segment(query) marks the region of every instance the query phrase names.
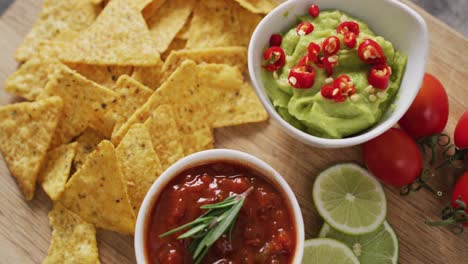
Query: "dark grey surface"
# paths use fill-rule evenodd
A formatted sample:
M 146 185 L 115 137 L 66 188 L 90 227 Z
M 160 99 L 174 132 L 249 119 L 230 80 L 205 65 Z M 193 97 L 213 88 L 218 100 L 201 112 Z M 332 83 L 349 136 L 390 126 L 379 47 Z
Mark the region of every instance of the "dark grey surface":
M 468 37 L 468 0 L 411 0 L 420 6 L 433 15 L 437 17 L 464 35 Z M 0 15 L 3 13 L 14 0 L 0 0 Z
M 0 17 L 3 13 L 9 6 L 14 0 L 0 0 Z
M 420 6 L 430 13 L 437 17 L 461 33 L 468 38 L 468 0 L 410 0 L 412 1 Z

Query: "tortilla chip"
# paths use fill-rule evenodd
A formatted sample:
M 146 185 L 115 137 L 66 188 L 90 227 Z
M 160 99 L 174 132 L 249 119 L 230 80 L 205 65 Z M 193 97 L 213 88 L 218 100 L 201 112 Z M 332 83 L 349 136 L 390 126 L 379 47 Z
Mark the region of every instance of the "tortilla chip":
M 162 69 L 163 75 L 162 79 L 164 80 L 168 78 L 180 65 L 183 61 L 187 59 L 192 60 L 198 64 L 202 63 L 206 63 L 225 64 L 233 66 L 237 66 L 241 71 L 245 71 L 247 67 L 247 49 L 244 47 L 222 47 L 218 48 L 203 49 L 185 50 L 181 50 L 172 52 L 166 60 Z
M 66 145 L 62 145 L 48 152 L 46 157 L 45 164 L 42 169 L 39 175 L 39 182 L 41 182 L 44 190 L 53 201 L 57 200 L 62 193 L 64 189 L 66 183 L 70 175 L 71 167 L 73 159 L 74 158 L 77 145 L 77 142 Z
M 79 31 L 89 27 L 93 22 L 99 12 L 99 8 L 98 8 L 88 0 L 45 0 L 43 4 L 41 13 L 38 19 L 15 53 L 15 59 L 18 61 L 25 61 L 31 58 L 37 51 L 37 47 L 40 42 L 44 40 L 51 40 L 61 32 L 69 29 Z
M 113 103 L 108 112 L 106 113 L 106 117 L 112 119 L 115 123 L 114 127 L 114 131 L 118 130 L 136 110 L 144 104 L 151 95 L 153 91 L 126 75 L 123 75 L 118 79 L 116 87 L 116 91 L 118 96 L 114 104 Z
M 195 0 L 169 0 L 164 3 L 155 14 L 148 19 L 148 26 L 152 36 L 155 41 L 158 52 L 162 53 L 166 51 L 172 41 L 185 24 L 195 5 Z
M 135 124 L 128 132 L 116 150 L 117 157 L 119 164 L 121 170 L 127 185 L 127 189 L 131 204 L 135 212 L 135 215 L 138 215 L 140 207 L 147 192 L 158 176 L 162 173 L 162 169 L 160 161 L 155 151 L 151 142 L 151 137 L 147 129 L 141 124 Z
M 164 170 L 174 163 L 178 160 L 184 157 L 184 151 L 182 143 L 182 138 L 179 132 L 174 118 L 174 114 L 172 108 L 166 105 L 162 105 L 157 108 L 149 117 L 144 124 L 150 133 L 152 144 L 161 162 L 162 169 Z
M 36 54 L 20 66 L 18 70 L 11 75 L 6 81 L 5 86 L 5 90 L 9 92 L 22 97 L 28 100 L 32 101 L 36 99 L 42 91 L 46 84 L 48 80 L 49 65 L 51 61 L 45 57 L 38 54 Z
M 96 264 L 100 263 L 96 239 L 96 231 L 93 225 L 86 222 L 77 215 L 67 209 L 59 203 L 56 203 L 53 208 L 49 213 L 49 222 L 53 230 L 47 258 L 43 262 L 43 264 L 53 264 L 57 263 L 68 264 L 76 263 L 85 264 Z
M 103 141 L 98 146 L 94 152 L 90 154 L 83 167 L 74 174 L 68 182 L 62 195 L 60 200 L 64 206 L 77 214 L 85 220 L 101 228 L 126 234 L 133 234 L 135 222 L 135 215 L 129 200 L 123 176 L 119 168 L 114 147 L 109 141 Z
M 113 133 L 112 140 L 117 144 L 127 132 L 130 126 L 136 123 L 140 123 L 145 122 L 153 110 L 162 105 L 166 104 L 171 106 L 175 112 L 176 122 L 178 128 L 184 139 L 187 138 L 195 131 L 209 127 L 218 119 L 224 120 L 226 116 L 232 117 L 232 113 L 223 111 L 232 111 L 232 107 L 225 106 L 225 104 L 232 105 L 237 103 L 228 100 L 237 100 L 243 82 L 243 78 L 242 74 L 238 68 L 226 65 L 218 64 L 205 64 L 197 65 L 192 61 L 185 61 L 168 79 L 148 100 L 141 108 L 136 111 L 120 129 Z
M 254 13 L 262 14 L 266 14 L 270 12 L 277 6 L 278 6 L 278 1 L 274 0 L 234 0 L 236 1 L 243 7 L 248 10 Z
M 140 11 L 141 11 L 147 6 L 154 1 L 152 0 L 127 0 L 129 4 L 130 3 L 132 4 Z
M 51 96 L 60 96 L 64 102 L 63 114 L 57 127 L 52 144 L 53 147 L 68 143 L 82 132 L 94 121 L 98 121 L 103 115 L 108 105 L 116 98 L 117 94 L 110 90 L 93 82 L 86 79 L 74 71 L 60 63 L 56 68 L 54 73 L 51 74 L 50 79 L 45 89 L 39 98 L 45 98 Z
M 144 67 L 135 67 L 131 77 L 137 81 L 141 83 L 147 87 L 151 88 L 152 90 L 156 90 L 159 86 L 161 82 L 161 71 L 163 64 L 162 60 L 160 63 L 154 66 Z
M 59 120 L 63 105 L 62 100 L 58 97 L 53 97 L 30 103 L 21 103 L 0 107 L 0 150 L 11 173 L 16 179 L 27 200 L 32 200 L 34 193 L 36 184 L 36 180 L 42 163 L 46 155 Z
M 171 43 L 165 52 L 161 54 L 161 58 L 165 61 L 173 51 L 184 49 L 186 45 L 187 41 L 188 40 L 178 38 L 176 37 Z
M 157 64 L 160 58 L 156 48 L 156 44 L 153 40 L 146 24 L 139 10 L 128 3 L 128 0 L 111 0 L 93 24 L 88 28 L 82 31 L 78 37 L 73 43 L 68 45 L 60 54 L 60 59 L 68 63 L 80 63 L 96 65 L 106 65 L 123 66 L 127 65 L 142 66 L 149 66 Z
M 143 16 L 145 19 L 146 20 L 155 14 L 158 10 L 167 0 L 154 0 L 146 6 L 143 10 L 142 12 Z
M 183 138 L 184 146 L 184 155 L 186 156 L 197 152 L 214 148 L 214 138 L 213 129 L 207 126 L 205 127 L 199 128 L 191 133 L 185 133 Z
M 256 94 L 254 90 L 249 83 L 244 83 L 240 88 L 239 93 L 230 94 L 233 98 L 226 100 L 225 104 L 219 106 L 218 111 L 222 114 L 214 119 L 213 126 L 215 128 L 233 126 L 250 123 L 266 121 L 269 116 Z
M 262 18 L 260 15 L 254 14 L 241 7 L 236 1 L 203 0 L 205 1 L 199 1 L 195 9 L 189 31 L 189 36 L 187 44 L 187 48 L 191 49 L 202 48 L 220 47 L 225 46 L 248 46 L 252 33 Z
M 98 131 L 91 128 L 88 128 L 77 138 L 76 142 L 78 143 L 75 156 L 73 160 L 73 172 L 81 168 L 84 163 L 89 155 L 95 150 L 99 143 L 106 139 L 104 135 L 103 135 Z
M 133 66 L 106 66 L 83 64 L 74 64 L 72 63 L 67 65 L 70 68 L 76 71 L 83 76 L 92 81 L 110 89 L 115 90 L 115 86 L 117 81 L 120 76 L 125 75 L 131 75 L 133 70 Z
M 193 17 L 193 13 L 187 20 L 185 24 L 184 25 L 181 30 L 177 33 L 176 38 L 184 40 L 188 40 L 189 36 L 189 31 L 190 25 Z

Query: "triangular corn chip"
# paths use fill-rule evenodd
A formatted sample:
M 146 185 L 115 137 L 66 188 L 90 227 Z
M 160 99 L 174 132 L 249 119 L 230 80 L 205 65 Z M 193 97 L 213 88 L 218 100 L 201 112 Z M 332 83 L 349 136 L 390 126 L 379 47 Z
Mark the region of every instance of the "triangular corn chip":
M 164 170 L 184 156 L 184 150 L 182 144 L 182 138 L 178 130 L 174 117 L 172 107 L 165 105 L 158 107 L 149 117 L 146 121 L 145 125 L 151 136 L 152 144 L 161 162 L 162 168 Z
M 180 65 L 184 60 L 191 60 L 197 63 L 197 64 L 204 63 L 225 64 L 233 66 L 237 66 L 242 71 L 246 70 L 247 66 L 247 49 L 244 47 L 222 47 L 218 48 L 200 49 L 189 50 L 185 49 L 183 50 L 173 51 L 165 61 L 162 69 L 163 75 L 161 78 L 164 80 L 168 78 Z
M 50 96 L 61 96 L 64 105 L 63 114 L 58 125 L 53 141 L 52 146 L 57 146 L 68 143 L 86 129 L 88 125 L 98 121 L 104 114 L 108 106 L 116 97 L 116 93 L 106 88 L 86 79 L 74 71 L 62 64 L 56 67 L 55 72 L 51 74 L 50 80 L 43 92 L 39 98 L 46 98 Z
M 161 83 L 161 70 L 163 66 L 163 62 L 161 60 L 160 63 L 154 66 L 143 67 L 135 67 L 131 77 L 137 81 L 141 83 L 147 87 L 153 90 L 157 89 Z
M 124 75 L 119 78 L 116 85 L 115 90 L 118 95 L 114 103 L 110 106 L 109 110 L 106 114 L 106 117 L 111 118 L 115 123 L 114 127 L 114 131 L 119 129 L 136 110 L 144 104 L 153 92 L 152 90 L 138 82 L 126 75 Z
M 74 213 L 68 210 L 62 205 L 60 203 L 56 203 L 48 215 L 50 224 L 53 230 L 52 232 L 51 241 L 46 259 L 43 262 L 43 264 L 54 264 L 58 263 L 67 264 L 100 264 L 96 238 L 96 231 L 93 225 L 86 222 Z
M 81 167 L 85 162 L 88 156 L 95 150 L 99 143 L 106 139 L 106 137 L 96 130 L 91 128 L 87 128 L 77 139 L 76 141 L 78 144 L 75 156 L 73 160 L 73 172 L 81 168 Z
M 147 192 L 155 180 L 162 172 L 161 164 L 151 142 L 151 137 L 148 131 L 143 124 L 134 124 L 117 148 L 116 151 L 118 162 L 127 185 L 127 189 L 131 204 L 137 215 L 144 198 Z
M 166 51 L 172 41 L 185 24 L 195 5 L 195 0 L 169 0 L 164 3 L 153 16 L 148 19 L 148 26 L 152 36 L 155 41 L 158 52 L 162 53 Z
M 82 63 L 96 65 L 106 65 L 123 66 L 127 65 L 140 66 L 150 66 L 159 63 L 160 58 L 145 21 L 139 9 L 130 4 L 128 0 L 112 0 L 106 6 L 94 23 L 88 28 L 82 31 L 78 37 L 73 43 L 64 48 L 60 54 L 60 59 L 68 63 Z
M 59 97 L 53 97 L 30 103 L 21 103 L 0 107 L 0 150 L 4 158 L 11 173 L 16 179 L 27 200 L 31 200 L 34 194 L 36 184 L 36 180 L 42 163 L 47 153 L 61 114 L 63 103 Z
M 185 48 L 187 41 L 186 39 L 182 39 L 177 37 L 173 39 L 173 40 L 165 52 L 161 54 L 161 58 L 165 61 L 168 58 L 172 51 L 180 50 Z
M 22 97 L 28 100 L 32 101 L 36 99 L 43 90 L 48 80 L 48 74 L 51 67 L 49 67 L 55 64 L 48 58 L 39 54 L 35 54 L 28 60 L 18 68 L 18 70 L 11 75 L 6 81 L 5 86 L 5 90 L 9 92 Z
M 262 14 L 266 14 L 273 10 L 277 5 L 278 7 L 278 1 L 274 0 L 234 0 L 236 1 L 243 7 L 248 10 L 254 13 Z
M 88 158 L 83 166 L 70 178 L 60 199 L 64 206 L 77 214 L 85 220 L 101 228 L 126 234 L 133 234 L 135 222 L 135 215 L 129 200 L 123 176 L 118 165 L 114 147 L 109 141 L 103 141 Z
M 48 152 L 42 169 L 38 176 L 39 180 L 42 184 L 44 190 L 53 201 L 57 200 L 62 193 L 64 189 L 66 183 L 69 177 L 73 159 L 76 151 L 77 142 L 66 145 L 62 145 Z
M 83 76 L 92 81 L 112 90 L 114 90 L 117 81 L 120 76 L 125 75 L 131 75 L 133 70 L 133 66 L 106 66 L 83 64 L 79 64 L 81 63 L 75 64 L 72 63 L 67 65 L 70 68 L 76 71 Z
M 51 40 L 62 32 L 62 31 L 69 30 L 79 31 L 88 27 L 92 24 L 100 10 L 100 9 L 93 4 L 88 0 L 45 0 L 43 4 L 41 13 L 37 21 L 16 52 L 15 55 L 16 60 L 21 61 L 25 61 L 31 58 L 37 52 L 37 48 L 40 42 L 44 40 Z
M 257 25 L 262 19 L 261 15 L 254 14 L 245 9 L 236 2 L 232 0 L 227 1 L 211 0 L 197 1 L 189 31 L 189 36 L 186 48 L 192 49 L 199 48 L 204 48 L 228 46 L 248 46 L 252 34 Z

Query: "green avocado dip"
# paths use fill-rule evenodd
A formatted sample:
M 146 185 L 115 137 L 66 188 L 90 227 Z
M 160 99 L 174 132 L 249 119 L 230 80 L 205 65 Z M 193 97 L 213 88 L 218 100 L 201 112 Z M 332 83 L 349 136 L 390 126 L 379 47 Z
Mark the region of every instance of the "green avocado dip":
M 268 95 L 278 113 L 289 123 L 299 129 L 312 135 L 324 138 L 344 138 L 360 133 L 378 123 L 393 101 L 400 86 L 407 62 L 407 56 L 396 50 L 390 42 L 372 32 L 367 24 L 340 11 L 323 11 L 315 18 L 308 15 L 299 18 L 298 26 L 283 34 L 276 36 L 281 40 L 277 45 L 285 57 L 282 65 L 276 65 L 271 68 L 264 67 L 262 71 L 262 79 Z M 340 43 L 339 48 L 330 61 L 337 61 L 333 67 L 333 73 L 313 63 L 308 64 L 309 69 L 315 76 L 313 83 L 309 83 L 310 87 L 297 89 L 294 85 L 304 84 L 291 75 L 292 69 L 300 63 L 301 59 L 310 54 L 309 46 L 311 42 L 315 43 L 322 49 L 320 57 L 328 57 L 324 52 L 326 39 L 334 36 L 338 37 Z M 371 80 L 371 75 L 375 67 L 388 67 L 390 73 L 387 77 L 386 82 Z M 342 95 L 342 89 L 335 89 L 334 81 L 345 75 L 352 89 Z M 362 47 L 365 43 L 374 43 L 383 54 L 377 58 L 364 50 L 360 52 Z M 356 33 L 339 32 L 340 24 L 351 21 L 359 26 Z M 313 25 L 312 31 L 306 27 L 301 28 L 305 21 L 308 26 Z M 344 42 L 350 37 L 354 37 L 355 45 L 351 42 Z M 267 64 L 272 62 L 265 56 L 265 60 Z M 369 59 L 365 61 L 362 56 Z M 336 95 L 340 97 L 335 101 Z M 328 98 L 323 95 L 328 93 Z M 279 56 L 281 53 L 273 53 Z M 303 80 L 307 83 L 311 80 Z

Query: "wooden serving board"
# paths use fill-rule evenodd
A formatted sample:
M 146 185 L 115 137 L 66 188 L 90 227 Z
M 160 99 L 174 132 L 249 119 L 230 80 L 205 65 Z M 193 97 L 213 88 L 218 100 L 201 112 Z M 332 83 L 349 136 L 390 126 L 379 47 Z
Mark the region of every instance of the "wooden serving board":
M 283 132 L 274 121 L 257 124 L 216 130 L 216 147 L 221 148 L 233 148 L 250 153 L 269 163 L 282 174 L 295 192 L 302 208 L 306 230 L 306 238 L 316 237 L 322 221 L 315 209 L 312 201 L 311 192 L 315 176 L 322 170 L 336 163 L 354 161 L 362 164 L 361 147 L 332 150 L 319 149 L 306 146 Z M 449 194 L 439 199 L 425 190 L 406 197 L 399 196 L 399 190 L 385 187 L 388 200 L 388 219 L 396 231 L 400 239 L 400 264 L 433 263 L 459 264 L 468 263 L 468 233 L 458 236 L 454 235 L 447 229 L 430 228 L 424 224 L 424 219 L 437 219 L 441 209 L 449 202 Z M 32 202 L 26 202 L 4 163 L 0 159 L 0 263 L 41 263 L 46 255 L 50 240 L 50 231 L 47 214 L 51 205 L 47 196 L 40 189 Z M 429 26 L 430 38 L 430 53 L 427 71 L 433 73 L 443 82 L 449 94 L 450 104 L 450 116 L 446 132 L 451 135 L 458 119 L 468 107 L 468 57 L 465 53 L 468 49 L 468 40 L 413 4 L 406 3 L 422 14 Z M 0 18 L 0 83 L 4 83 L 5 78 L 14 71 L 17 65 L 13 58 L 14 51 L 31 27 L 39 12 L 42 1 L 32 0 L 16 0 Z M 101 263 L 135 263 L 133 247 L 133 238 L 106 231 L 98 230 L 98 239 Z M 453 182 L 449 177 L 440 177 L 431 184 L 445 193 L 449 193 Z M 10 103 L 13 99 L 6 94 L 1 84 L 0 93 L 0 105 Z

